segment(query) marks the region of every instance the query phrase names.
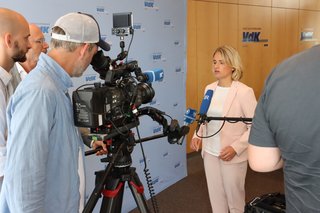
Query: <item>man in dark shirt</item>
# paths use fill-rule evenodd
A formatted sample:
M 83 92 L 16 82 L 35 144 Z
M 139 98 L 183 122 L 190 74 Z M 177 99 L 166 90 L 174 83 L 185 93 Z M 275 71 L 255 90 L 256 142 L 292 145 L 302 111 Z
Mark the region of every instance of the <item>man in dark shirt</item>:
M 292 213 L 299 212 L 320 212 L 320 111 L 320 68 L 320 46 L 316 46 L 291 57 L 276 67 L 267 79 L 265 87 L 257 106 L 249 139 L 248 156 L 249 163 L 251 168 L 256 171 L 265 172 L 272 171 L 283 167 L 285 184 L 286 208 L 286 212 Z

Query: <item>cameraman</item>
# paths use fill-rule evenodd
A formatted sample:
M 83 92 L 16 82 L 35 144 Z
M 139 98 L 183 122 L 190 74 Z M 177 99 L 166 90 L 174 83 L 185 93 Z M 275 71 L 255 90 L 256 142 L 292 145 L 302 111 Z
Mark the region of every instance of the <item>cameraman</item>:
M 91 62 L 93 55 L 97 53 L 98 46 L 105 50 L 110 50 L 109 45 L 100 39 L 99 25 L 92 16 L 80 13 L 70 13 L 59 18 L 52 29 L 51 50 L 48 55 L 41 53 L 37 66 L 21 83 L 10 100 L 7 111 L 8 121 L 8 150 L 4 181 L 0 201 L 0 212 L 77 212 L 82 211 L 83 202 L 81 202 L 80 194 L 84 195 L 84 186 L 84 178 L 83 165 L 84 147 L 80 132 L 74 124 L 72 105 L 67 89 L 73 86 L 71 77 L 80 77 Z M 100 145 L 104 147 L 106 153 L 106 147 L 101 141 L 97 141 L 94 146 Z

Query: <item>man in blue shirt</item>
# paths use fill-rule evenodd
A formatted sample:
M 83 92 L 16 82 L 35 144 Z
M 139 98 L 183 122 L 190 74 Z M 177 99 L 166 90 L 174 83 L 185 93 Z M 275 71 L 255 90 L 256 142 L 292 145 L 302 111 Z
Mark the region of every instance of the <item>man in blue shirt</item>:
M 48 55 L 41 53 L 37 66 L 19 85 L 9 103 L 7 111 L 8 123 L 8 139 L 7 158 L 3 188 L 0 198 L 0 212 L 28 213 L 33 212 L 80 212 L 83 205 L 80 200 L 80 187 L 84 180 L 82 171 L 83 159 L 83 142 L 78 129 L 74 124 L 72 105 L 67 89 L 73 86 L 71 78 L 81 76 L 90 63 L 99 46 L 105 50 L 109 50 L 109 45 L 100 39 L 99 26 L 92 16 L 79 13 L 70 13 L 57 20 L 52 30 L 51 50 Z

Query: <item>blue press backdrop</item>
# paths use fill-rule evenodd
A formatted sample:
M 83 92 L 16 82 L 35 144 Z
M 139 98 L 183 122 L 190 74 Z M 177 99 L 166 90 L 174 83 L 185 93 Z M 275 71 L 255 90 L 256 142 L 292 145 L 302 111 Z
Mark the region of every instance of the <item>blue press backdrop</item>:
M 0 0 L 0 7 L 6 7 L 17 11 L 24 15 L 30 23 L 35 23 L 40 26 L 49 42 L 51 28 L 55 21 L 61 16 L 67 13 L 80 11 L 92 14 L 97 20 L 100 26 L 102 35 L 111 46 L 111 50 L 104 53 L 114 59 L 120 51 L 120 37 L 111 35 L 112 21 L 112 14 L 122 12 L 132 12 L 135 32 L 128 59 L 138 61 L 142 70 L 160 68 L 164 69 L 164 78 L 162 82 L 152 83 L 156 93 L 154 100 L 149 105 L 163 111 L 175 118 L 182 124 L 185 110 L 186 52 L 186 0 L 99 0 L 57 0 L 53 1 L 45 0 L 30 0 L 26 1 L 16 0 Z M 143 143 L 143 145 L 155 192 L 158 193 L 186 176 L 186 155 L 185 142 L 182 146 L 169 144 L 166 138 L 162 138 Z M 86 159 L 86 196 L 89 197 L 94 187 L 94 172 L 105 168 L 105 164 L 101 163 L 98 157 L 89 155 Z M 141 117 L 139 130 L 142 137 L 144 137 L 162 133 L 162 127 L 147 117 Z M 148 200 L 149 196 L 143 171 L 144 163 L 139 144 L 132 153 L 133 161 L 133 166 L 137 168 L 139 176 L 145 187 L 145 194 Z M 99 81 L 99 76 L 90 66 L 81 78 L 73 78 L 75 88 L 83 84 Z M 137 206 L 127 185 L 125 191 L 122 212 L 127 212 Z M 126 50 L 129 44 L 130 36 L 125 38 Z M 100 200 L 96 207 L 95 212 L 100 208 Z M 160 208 L 166 205 L 159 203 Z

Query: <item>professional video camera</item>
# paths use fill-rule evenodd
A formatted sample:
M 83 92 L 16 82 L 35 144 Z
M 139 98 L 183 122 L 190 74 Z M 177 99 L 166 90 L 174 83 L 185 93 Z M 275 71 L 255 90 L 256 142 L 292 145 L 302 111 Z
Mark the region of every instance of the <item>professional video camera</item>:
M 137 108 L 144 104 L 151 102 L 155 94 L 151 84 L 152 81 L 163 78 L 163 71 L 159 69 L 143 73 L 138 65 L 138 61 L 122 62 L 128 55 L 128 51 L 124 51 L 124 44 L 123 37 L 129 34 L 133 34 L 132 23 L 132 13 L 124 13 L 120 14 L 114 14 L 114 23 L 113 34 L 120 36 L 121 41 L 119 46 L 123 49 L 118 55 L 116 59 L 112 60 L 108 56 L 104 56 L 102 49 L 93 57 L 91 64 L 94 70 L 100 74 L 100 78 L 104 80 L 104 84 L 96 82 L 93 86 L 82 89 L 78 88 L 73 94 L 75 125 L 81 127 L 88 127 L 95 133 L 99 134 L 104 132 L 104 126 L 113 125 L 111 126 L 120 127 L 133 122 L 138 113 Z
M 91 62 L 93 69 L 100 74 L 100 78 L 105 81 L 88 85 L 83 85 L 73 92 L 73 102 L 75 125 L 79 127 L 85 127 L 90 128 L 90 139 L 98 140 L 102 140 L 107 144 L 108 152 L 108 157 L 100 161 L 109 163 L 105 170 L 96 172 L 96 186 L 86 205 L 84 212 L 91 212 L 96 204 L 101 194 L 105 196 L 102 203 L 101 212 L 121 212 L 121 206 L 124 188 L 123 185 L 127 181 L 133 194 L 139 208 L 143 212 L 148 212 L 148 210 L 143 193 L 143 187 L 133 167 L 130 167 L 132 163 L 131 154 L 136 143 L 140 143 L 151 140 L 167 136 L 169 143 L 174 144 L 174 143 L 181 144 L 184 137 L 189 131 L 189 126 L 184 126 L 180 127 L 178 121 L 172 118 L 164 112 L 150 106 L 140 106 L 151 102 L 155 94 L 154 90 L 152 87 L 152 82 L 162 80 L 163 76 L 163 72 L 160 68 L 153 71 L 142 72 L 137 61 L 124 62 L 128 55 L 128 51 L 125 51 L 124 36 L 131 34 L 133 38 L 132 17 L 132 13 L 117 13 L 113 15 L 113 28 L 112 33 L 120 37 L 120 43 L 121 51 L 115 60 L 105 56 L 101 50 L 96 53 Z M 144 138 L 141 138 L 138 130 L 139 122 L 139 116 L 147 115 L 160 124 L 163 128 L 163 133 Z M 151 198 L 156 209 L 153 198 L 153 192 L 150 176 L 145 164 L 145 173 Z M 138 139 L 135 138 L 131 129 L 135 127 L 137 128 Z M 164 116 L 170 117 L 171 121 L 169 124 Z
M 100 78 L 105 80 L 105 84 L 95 83 L 93 87 L 88 87 L 81 90 L 78 90 L 73 93 L 75 120 L 75 125 L 83 127 L 96 128 L 110 124 L 117 126 L 122 126 L 132 122 L 134 110 L 144 104 L 151 102 L 155 93 L 150 83 L 147 83 L 148 77 L 142 73 L 137 61 L 133 61 L 128 63 L 122 64 L 110 63 L 109 58 L 104 56 L 102 51 L 99 51 L 94 57 L 91 63 L 95 71 L 96 71 L 100 74 Z M 132 75 L 133 72 L 135 76 Z

